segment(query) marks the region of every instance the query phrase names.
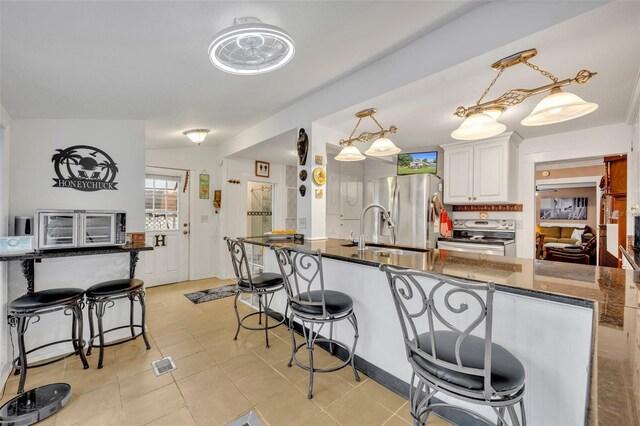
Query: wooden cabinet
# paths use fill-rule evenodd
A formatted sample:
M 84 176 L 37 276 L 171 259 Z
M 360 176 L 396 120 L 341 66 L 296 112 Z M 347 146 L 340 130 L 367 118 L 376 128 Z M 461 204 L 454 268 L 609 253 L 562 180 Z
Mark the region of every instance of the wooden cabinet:
M 469 142 L 461 142 L 444 145 L 444 203 L 451 204 L 515 203 L 517 200 L 518 159 L 518 146 L 522 139 L 514 131 L 489 140 Z

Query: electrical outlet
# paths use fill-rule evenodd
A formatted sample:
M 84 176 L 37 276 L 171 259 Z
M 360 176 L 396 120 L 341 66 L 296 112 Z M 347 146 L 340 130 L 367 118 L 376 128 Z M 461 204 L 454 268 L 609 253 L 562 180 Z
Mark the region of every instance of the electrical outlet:
M 307 219 L 305 218 L 299 218 L 299 228 L 302 229 L 306 229 L 307 227 Z
M 519 220 L 517 220 L 516 223 L 516 229 L 523 229 L 523 221 Z
M 201 215 L 201 223 L 208 223 L 209 219 L 209 216 L 207 215 Z

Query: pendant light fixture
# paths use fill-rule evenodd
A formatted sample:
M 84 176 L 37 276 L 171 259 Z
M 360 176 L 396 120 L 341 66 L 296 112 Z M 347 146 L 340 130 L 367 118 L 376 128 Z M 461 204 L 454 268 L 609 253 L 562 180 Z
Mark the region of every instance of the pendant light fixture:
M 183 132 L 184 135 L 188 137 L 191 141 L 199 145 L 203 142 L 207 135 L 210 131 L 209 129 L 191 129 L 193 130 L 188 130 Z
M 597 104 L 584 101 L 577 95 L 563 91 L 562 87 L 575 83 L 584 84 L 590 81 L 597 73 L 586 70 L 579 71 L 575 77 L 560 80 L 549 72 L 541 69 L 527 61 L 537 54 L 537 49 L 529 49 L 502 59 L 491 65 L 498 73 L 478 100 L 475 105 L 468 107 L 459 106 L 453 115 L 465 119 L 458 129 L 452 132 L 451 136 L 455 139 L 466 140 L 473 140 L 482 139 L 500 134 L 506 130 L 506 126 L 496 121 L 505 108 L 517 105 L 532 96 L 543 93 L 551 92 L 537 104 L 529 116 L 522 120 L 521 124 L 527 126 L 537 126 L 557 123 L 581 117 L 594 111 L 598 108 Z M 498 98 L 485 102 L 481 102 L 506 68 L 522 63 L 550 79 L 552 83 L 531 89 L 511 89 Z
M 376 157 L 393 155 L 402 151 L 389 139 L 385 137 L 387 133 L 395 134 L 398 128 L 392 124 L 386 131 L 373 115 L 378 111 L 374 108 L 370 108 L 358 112 L 354 115 L 359 119 L 347 140 L 340 140 L 339 145 L 343 148 L 339 154 L 334 158 L 338 161 L 360 161 L 366 158 L 357 147 L 352 144 L 355 142 L 361 142 L 365 143 L 377 137 L 378 137 L 373 143 L 370 148 L 365 151 L 365 154 Z M 381 130 L 373 133 L 369 132 L 364 132 L 354 138 L 354 135 L 363 118 L 371 118 L 379 128 Z
M 221 70 L 231 74 L 248 75 L 261 74 L 275 70 L 287 64 L 295 54 L 295 45 L 290 35 L 284 30 L 276 26 L 262 23 L 258 18 L 244 17 L 246 18 L 235 18 L 234 25 L 219 32 L 209 46 L 209 56 L 212 63 Z

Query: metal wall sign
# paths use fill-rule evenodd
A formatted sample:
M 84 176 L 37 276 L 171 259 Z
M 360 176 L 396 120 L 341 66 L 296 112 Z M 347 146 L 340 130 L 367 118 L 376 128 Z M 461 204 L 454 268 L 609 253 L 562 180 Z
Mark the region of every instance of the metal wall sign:
M 117 190 L 115 179 L 119 171 L 117 165 L 107 153 L 95 147 L 84 145 L 77 145 L 62 149 L 57 149 L 51 160 L 54 165 L 54 170 L 57 177 L 52 179 L 55 181 L 53 187 L 70 188 L 86 192 L 90 192 L 102 190 Z

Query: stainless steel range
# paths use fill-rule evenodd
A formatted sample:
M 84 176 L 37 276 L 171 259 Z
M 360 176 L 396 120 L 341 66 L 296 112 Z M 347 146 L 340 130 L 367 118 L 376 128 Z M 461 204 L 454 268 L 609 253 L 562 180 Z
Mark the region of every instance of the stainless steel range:
M 515 219 L 488 219 L 484 220 L 468 219 L 457 219 L 453 221 L 453 229 L 452 238 L 446 238 L 440 237 L 438 240 L 438 248 L 441 249 L 506 256 L 515 256 L 516 252 L 515 239 L 515 233 L 516 223 Z

